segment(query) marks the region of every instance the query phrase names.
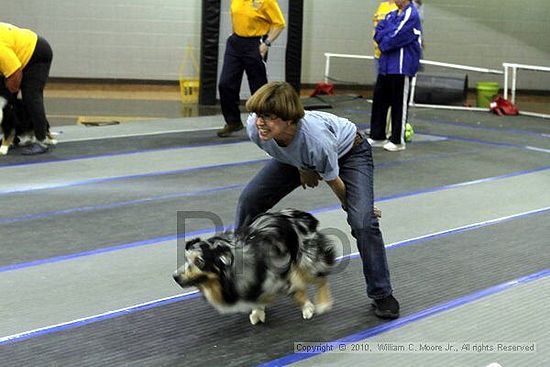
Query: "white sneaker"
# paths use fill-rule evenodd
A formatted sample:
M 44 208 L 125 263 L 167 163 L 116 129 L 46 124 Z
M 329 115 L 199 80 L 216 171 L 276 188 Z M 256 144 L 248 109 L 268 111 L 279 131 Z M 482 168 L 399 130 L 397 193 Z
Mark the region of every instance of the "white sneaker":
M 370 138 L 367 138 L 368 143 L 372 146 L 370 147 L 384 147 L 387 142 L 388 144 L 388 140 L 374 140 Z
M 406 145 L 404 144 L 395 144 L 390 141 L 391 142 L 386 143 L 383 147 L 385 150 L 393 152 L 405 150 L 406 149 Z

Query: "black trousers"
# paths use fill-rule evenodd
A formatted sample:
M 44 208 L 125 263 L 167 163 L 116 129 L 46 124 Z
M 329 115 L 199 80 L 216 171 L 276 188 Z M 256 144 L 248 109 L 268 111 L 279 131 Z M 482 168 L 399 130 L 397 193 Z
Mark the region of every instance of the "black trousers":
M 373 98 L 373 104 L 372 108 L 370 137 L 374 140 L 385 140 L 386 124 L 386 116 L 391 105 L 391 115 L 392 131 L 390 141 L 396 144 L 405 144 L 404 136 L 407 119 L 408 103 L 411 77 L 399 74 L 393 75 L 384 75 L 378 74 L 377 81 L 374 89 Z
M 32 56 L 28 63 L 22 71 L 23 75 L 21 86 L 21 92 L 23 105 L 27 113 L 29 121 L 20 121 L 20 123 L 29 125 L 27 126 L 21 126 L 22 130 L 33 129 L 37 140 L 44 140 L 49 129 L 49 123 L 46 117 L 44 105 L 43 91 L 48 79 L 53 56 L 51 48 L 48 42 L 43 37 L 38 37 L 38 41 Z M 0 81 L 0 94 L 13 104 L 18 94 L 11 94 L 5 85 L 5 80 L 3 76 Z
M 234 34 L 227 40 L 222 70 L 218 87 L 220 95 L 220 100 L 222 112 L 226 123 L 230 125 L 235 125 L 242 124 L 239 106 L 240 102 L 240 97 L 239 95 L 243 77 L 243 73 L 246 72 L 250 90 L 252 94 L 257 91 L 260 87 L 267 83 L 267 76 L 266 63 L 259 53 L 260 37 L 240 37 Z

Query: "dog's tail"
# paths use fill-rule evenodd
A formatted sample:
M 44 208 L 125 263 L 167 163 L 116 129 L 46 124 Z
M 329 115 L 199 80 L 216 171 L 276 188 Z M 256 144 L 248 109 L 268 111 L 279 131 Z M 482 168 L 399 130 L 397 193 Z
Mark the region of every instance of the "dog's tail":
M 318 232 L 312 236 L 303 240 L 300 250 L 300 254 L 298 262 L 298 266 L 303 269 L 308 271 L 312 276 L 326 276 L 331 272 L 336 262 L 336 252 L 334 242 L 328 238 L 325 234 Z
M 316 233 L 318 228 L 319 222 L 312 214 L 300 210 L 294 209 L 289 209 L 280 210 L 280 214 L 286 217 L 293 225 L 299 234 L 304 236 L 312 233 Z
M 329 273 L 335 264 L 336 260 L 336 252 L 334 242 L 330 240 L 328 236 L 318 230 L 319 221 L 312 215 L 306 212 L 294 209 L 286 209 L 281 211 L 281 214 L 286 216 L 296 230 L 300 237 L 298 253 L 298 266 L 306 270 L 315 276 L 324 276 Z

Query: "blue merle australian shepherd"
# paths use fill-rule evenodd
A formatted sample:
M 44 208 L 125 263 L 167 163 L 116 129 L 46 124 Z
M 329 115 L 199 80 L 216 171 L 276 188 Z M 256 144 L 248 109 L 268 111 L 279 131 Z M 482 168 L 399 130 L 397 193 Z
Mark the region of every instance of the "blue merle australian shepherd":
M 247 228 L 240 229 L 237 233 L 227 233 L 204 240 L 197 238 L 186 242 L 185 262 L 172 276 L 181 287 L 193 286 L 198 288 L 208 302 L 221 312 L 250 312 L 249 317 L 251 324 L 265 322 L 265 307 L 274 301 L 279 294 L 291 294 L 300 308 L 304 319 L 311 319 L 315 313 L 320 314 L 331 309 L 332 301 L 327 276 L 335 264 L 335 245 L 322 233 L 318 231 L 318 220 L 308 213 L 291 209 L 287 209 L 278 212 L 259 214 Z M 308 284 L 317 286 L 315 305 L 308 299 L 307 292 Z

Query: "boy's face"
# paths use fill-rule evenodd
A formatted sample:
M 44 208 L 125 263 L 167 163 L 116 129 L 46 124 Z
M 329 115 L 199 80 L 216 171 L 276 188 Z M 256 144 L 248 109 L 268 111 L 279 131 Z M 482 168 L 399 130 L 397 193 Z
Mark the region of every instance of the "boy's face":
M 395 2 L 396 6 L 400 9 L 402 9 L 407 6 L 410 0 L 395 0 Z
M 259 138 L 264 141 L 280 138 L 287 130 L 289 123 L 274 115 L 264 114 L 258 114 L 256 121 L 256 126 L 258 130 Z

